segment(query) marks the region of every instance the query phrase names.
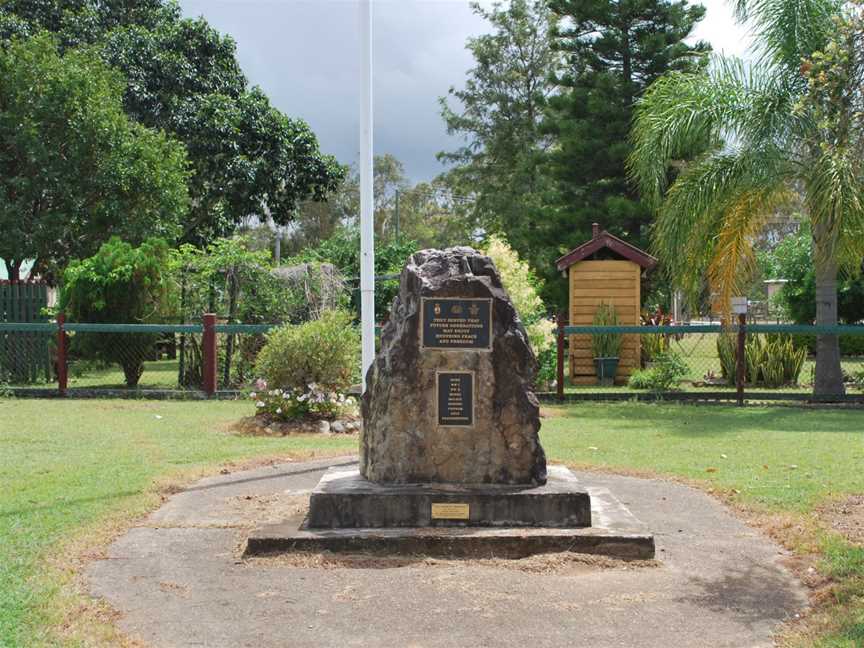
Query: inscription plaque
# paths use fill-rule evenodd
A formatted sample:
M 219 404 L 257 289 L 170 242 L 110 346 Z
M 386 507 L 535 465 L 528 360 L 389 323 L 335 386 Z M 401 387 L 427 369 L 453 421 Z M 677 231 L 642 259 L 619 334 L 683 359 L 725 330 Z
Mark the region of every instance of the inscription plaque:
M 491 299 L 476 299 L 422 298 L 422 346 L 426 348 L 445 349 L 472 349 L 491 350 Z
M 474 421 L 473 402 L 473 372 L 437 372 L 437 413 L 439 426 L 473 426 Z
M 469 520 L 469 504 L 465 503 L 432 503 L 431 508 L 431 515 L 432 519 L 446 519 Z

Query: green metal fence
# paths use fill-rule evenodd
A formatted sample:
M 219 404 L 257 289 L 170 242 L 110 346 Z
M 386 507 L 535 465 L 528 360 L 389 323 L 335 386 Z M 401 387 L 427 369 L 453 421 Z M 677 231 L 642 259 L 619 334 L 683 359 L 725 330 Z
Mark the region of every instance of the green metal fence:
M 0 322 L 0 340 L 8 356 L 25 356 L 29 345 L 36 345 L 40 358 L 49 358 L 48 366 L 40 365 L 40 383 L 34 385 L 29 374 L 19 381 L 9 370 L 0 376 L 0 382 L 21 394 L 91 396 L 132 394 L 142 397 L 176 394 L 190 396 L 235 393 L 254 382 L 254 362 L 268 331 L 279 324 L 227 324 L 211 322 L 210 343 L 203 324 L 151 324 L 65 323 L 49 322 Z M 722 328 L 716 324 L 683 326 L 622 326 L 616 327 L 560 326 L 559 353 L 564 375 L 559 389 L 541 394 L 545 399 L 615 399 L 735 400 L 739 397 L 734 373 L 737 354 L 734 348 L 731 375 L 728 357 L 725 365 L 719 349 L 723 339 L 737 339 L 739 327 Z M 614 333 L 636 337 L 644 348 L 660 339 L 666 351 L 676 355 L 686 369 L 675 384 L 665 389 L 634 388 L 622 380 L 611 386 L 573 383 L 569 376 L 569 353 L 574 344 L 589 349 L 591 336 L 598 333 Z M 838 335 L 842 353 L 841 363 L 846 380 L 845 394 L 835 399 L 850 402 L 864 401 L 864 326 L 815 327 L 811 326 L 749 324 L 744 328 L 745 343 L 783 336 L 804 356 L 794 381 L 768 385 L 758 376 L 750 376 L 743 386 L 743 398 L 748 401 L 809 400 L 812 393 L 815 341 L 818 334 Z M 658 358 L 644 357 L 638 369 L 651 368 Z M 62 385 L 59 367 L 69 369 Z M 206 382 L 209 370 L 213 382 Z
M 559 379 L 554 392 L 545 398 L 571 400 L 612 400 L 665 398 L 679 400 L 812 400 L 816 360 L 816 340 L 819 335 L 836 336 L 839 343 L 844 384 L 843 394 L 822 395 L 821 400 L 864 401 L 864 325 L 810 326 L 806 325 L 750 324 L 722 327 L 716 323 L 672 326 L 558 326 Z M 620 370 L 613 385 L 601 385 L 594 372 L 591 342 L 595 334 L 617 334 L 630 351 L 627 366 Z M 674 384 L 644 386 L 645 376 L 661 373 L 667 356 L 674 356 L 673 363 L 679 367 Z M 743 379 L 739 381 L 737 374 L 739 332 L 745 349 L 742 357 Z M 631 380 L 628 375 L 639 370 L 642 380 Z M 631 351 L 634 346 L 640 349 L 638 356 Z
M 50 330 L 39 327 L 6 327 L 0 330 L 0 381 L 30 384 L 51 381 L 53 376 L 51 339 Z M 35 324 L 48 322 L 44 311 L 48 304 L 48 287 L 42 283 L 10 282 L 2 281 L 0 285 L 0 324 Z

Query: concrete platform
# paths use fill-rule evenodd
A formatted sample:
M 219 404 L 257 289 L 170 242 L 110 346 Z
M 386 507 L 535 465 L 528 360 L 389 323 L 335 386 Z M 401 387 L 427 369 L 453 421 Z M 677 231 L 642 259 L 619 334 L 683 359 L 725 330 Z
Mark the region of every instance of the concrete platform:
M 360 552 L 464 558 L 492 557 L 505 558 L 521 558 L 539 553 L 572 552 L 614 557 L 624 559 L 652 559 L 655 554 L 654 537 L 608 489 L 592 489 L 591 498 L 593 526 L 579 528 L 523 527 L 490 528 L 486 527 L 436 528 L 431 527 L 387 528 L 315 529 L 299 518 L 261 527 L 248 536 L 244 553 L 247 557 L 293 552 Z M 565 479 L 569 471 L 556 470 L 558 480 Z M 325 474 L 335 475 L 346 470 L 332 469 Z
M 565 466 L 549 466 L 547 483 L 540 486 L 486 484 L 469 485 L 455 484 L 378 484 L 362 478 L 357 467 L 335 467 L 327 471 L 311 494 L 309 513 L 306 525 L 309 529 L 340 529 L 414 527 L 526 527 L 567 528 L 591 526 L 591 508 L 589 494 Z
M 109 618 L 130 641 L 155 648 L 184 648 L 188 646 L 278 648 L 378 648 L 385 646 L 436 648 L 623 648 L 772 648 L 781 623 L 797 616 L 807 605 L 807 590 L 783 567 L 790 555 L 755 529 L 748 528 L 715 498 L 677 483 L 593 473 L 575 473 L 592 497 L 594 524 L 616 530 L 602 515 L 606 493 L 611 492 L 654 534 L 660 566 L 586 564 L 565 553 L 511 561 L 407 561 L 391 566 L 357 558 L 353 563 L 322 568 L 294 556 L 240 560 L 237 551 L 252 529 L 266 522 L 277 523 L 306 509 L 309 495 L 329 466 L 357 461 L 345 458 L 310 462 L 290 462 L 209 477 L 172 496 L 157 511 L 116 539 L 101 558 L 85 567 L 88 592 L 117 611 Z

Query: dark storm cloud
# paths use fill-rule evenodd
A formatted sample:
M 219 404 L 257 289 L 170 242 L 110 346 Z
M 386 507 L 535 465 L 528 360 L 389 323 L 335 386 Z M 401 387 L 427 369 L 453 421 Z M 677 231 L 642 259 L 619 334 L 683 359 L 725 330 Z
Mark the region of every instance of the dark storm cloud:
M 239 61 L 251 82 L 262 87 L 275 105 L 288 115 L 305 119 L 317 134 L 323 150 L 336 156 L 341 162 L 355 162 L 358 156 L 359 86 L 359 66 L 358 3 L 345 1 L 182 0 L 184 15 L 203 16 L 216 28 L 237 40 Z M 374 1 L 374 83 L 375 153 L 392 153 L 404 162 L 409 176 L 415 180 L 429 179 L 444 169 L 435 158 L 435 152 L 456 146 L 452 138 L 447 137 L 436 98 L 445 94 L 451 85 L 461 85 L 473 61 L 464 48 L 466 37 L 486 31 L 487 23 L 472 13 L 466 0 L 419 1 L 415 0 Z
M 359 82 L 359 12 L 356 0 L 180 0 L 186 16 L 203 15 L 215 28 L 236 38 L 240 63 L 252 83 L 260 85 L 278 108 L 290 116 L 305 118 L 319 137 L 322 149 L 348 164 L 358 158 Z M 473 60 L 464 47 L 467 37 L 488 31 L 488 24 L 472 13 L 467 0 L 374 0 L 374 80 L 375 130 L 374 145 L 376 153 L 392 153 L 404 162 L 408 174 L 414 181 L 432 178 L 444 168 L 434 159 L 438 150 L 455 148 L 458 143 L 446 135 L 437 100 L 452 84 L 461 87 Z M 702 0 L 709 13 L 694 35 L 711 41 L 717 50 L 740 55 L 748 40 L 735 25 L 725 0 Z

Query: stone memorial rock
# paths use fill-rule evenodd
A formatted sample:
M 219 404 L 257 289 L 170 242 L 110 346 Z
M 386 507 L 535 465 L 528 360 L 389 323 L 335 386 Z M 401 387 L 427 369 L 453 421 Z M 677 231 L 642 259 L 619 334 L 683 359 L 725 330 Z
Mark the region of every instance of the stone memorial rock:
M 466 246 L 441 250 L 424 250 L 413 255 L 401 273 L 399 292 L 381 336 L 381 348 L 367 375 L 367 390 L 362 399 L 363 427 L 360 444 L 360 473 L 369 481 L 380 483 L 546 484 L 546 459 L 539 441 L 539 404 L 531 388 L 538 367 L 524 328 L 490 258 Z

